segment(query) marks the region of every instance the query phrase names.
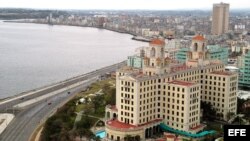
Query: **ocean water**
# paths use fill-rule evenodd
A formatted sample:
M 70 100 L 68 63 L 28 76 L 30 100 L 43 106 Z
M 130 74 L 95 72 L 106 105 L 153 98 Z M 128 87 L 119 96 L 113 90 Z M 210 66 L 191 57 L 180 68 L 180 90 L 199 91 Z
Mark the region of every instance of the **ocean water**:
M 0 99 L 18 94 L 32 89 L 37 88 L 82 74 L 89 72 L 93 70 L 125 60 L 128 55 L 133 55 L 136 48 L 147 45 L 147 43 L 131 40 L 132 36 L 127 34 L 123 34 L 110 31 L 104 29 L 100 29 L 84 27 L 62 26 L 56 26 L 37 24 L 15 23 L 10 23 L 0 22 Z

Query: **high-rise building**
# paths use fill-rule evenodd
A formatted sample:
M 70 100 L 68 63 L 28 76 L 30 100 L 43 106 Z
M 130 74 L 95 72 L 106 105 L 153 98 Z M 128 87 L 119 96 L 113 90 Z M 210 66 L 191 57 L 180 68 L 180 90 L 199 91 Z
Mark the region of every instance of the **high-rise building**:
M 191 48 L 187 53 L 187 60 L 183 63 L 179 63 L 169 58 L 165 57 L 164 51 L 165 41 L 158 39 L 152 40 L 148 47 L 144 47 L 143 58 L 143 66 L 137 68 L 129 66 L 122 68 L 116 72 L 116 106 L 106 106 L 106 122 L 105 126 L 106 134 L 106 140 L 113 140 L 122 141 L 128 136 L 145 140 L 160 131 L 159 128 L 184 136 L 199 138 L 212 132 L 202 131 L 206 125 L 200 123 L 201 110 L 200 105 L 201 101 L 211 104 L 216 111 L 216 116 L 221 119 L 228 120 L 228 114 L 236 114 L 238 82 L 238 77 L 237 73 L 224 71 L 224 64 L 219 60 L 210 60 L 209 55 L 209 51 L 205 48 L 206 44 L 206 39 L 199 35 L 193 38 Z
M 213 35 L 220 35 L 227 32 L 229 27 L 229 4 L 223 3 L 218 3 L 220 4 L 215 4 L 213 5 L 212 22 L 212 31 L 211 31 Z
M 244 55 L 238 57 L 237 61 L 237 65 L 240 69 L 239 85 L 239 86 L 246 87 L 250 87 L 250 50 L 249 52 L 244 54 Z

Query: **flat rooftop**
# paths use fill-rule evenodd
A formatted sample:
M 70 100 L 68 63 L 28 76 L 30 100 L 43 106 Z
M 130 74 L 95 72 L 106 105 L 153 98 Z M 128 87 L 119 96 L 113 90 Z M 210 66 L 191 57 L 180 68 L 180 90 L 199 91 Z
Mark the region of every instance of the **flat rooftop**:
M 170 82 L 167 83 L 172 84 L 184 86 L 192 86 L 196 84 L 197 83 L 185 81 L 179 80 L 174 80 Z
M 223 75 L 228 76 L 236 74 L 234 72 L 224 71 L 215 71 L 210 73 L 211 74 Z
M 190 67 L 189 67 L 184 64 L 180 65 L 172 66 L 171 68 L 170 73 L 179 72 L 177 71 L 182 71 L 187 70 L 192 68 Z

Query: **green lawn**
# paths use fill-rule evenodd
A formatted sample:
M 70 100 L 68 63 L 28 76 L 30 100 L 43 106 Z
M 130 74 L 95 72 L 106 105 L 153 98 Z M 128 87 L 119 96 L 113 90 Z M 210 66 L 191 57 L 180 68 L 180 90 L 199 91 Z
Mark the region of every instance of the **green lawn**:
M 89 96 L 89 94 L 94 94 L 96 93 L 103 88 L 104 85 L 109 85 L 111 88 L 112 86 L 110 85 L 114 84 L 115 84 L 115 80 L 114 78 L 110 78 L 105 80 L 99 81 L 97 82 L 92 84 L 87 91 L 83 92 L 80 92 L 77 96 L 79 99 L 83 97 L 87 97 L 92 99 L 95 96 Z M 91 115 L 99 117 L 104 117 L 105 111 L 105 105 L 103 105 L 97 109 L 97 112 L 95 112 L 93 111 L 93 107 L 91 107 L 91 102 L 87 102 L 89 103 L 79 104 L 76 106 L 76 112 L 79 112 L 83 110 L 84 111 L 89 111 L 89 115 Z
M 115 84 L 115 80 L 114 78 L 110 78 L 108 79 L 96 82 L 91 85 L 88 90 L 84 92 L 79 92 L 81 93 L 77 94 L 77 97 L 85 97 L 90 94 L 93 94 L 99 91 L 105 84 L 110 84 L 108 85 Z
M 79 104 L 78 106 L 77 104 L 75 111 L 78 112 L 79 112 L 85 109 L 86 105 L 85 107 L 85 104 Z

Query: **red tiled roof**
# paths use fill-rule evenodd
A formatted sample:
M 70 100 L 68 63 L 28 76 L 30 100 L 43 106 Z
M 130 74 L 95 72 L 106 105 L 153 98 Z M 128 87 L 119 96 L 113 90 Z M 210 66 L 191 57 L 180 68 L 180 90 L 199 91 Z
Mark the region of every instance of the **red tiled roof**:
M 117 120 L 112 120 L 108 121 L 105 123 L 113 127 L 117 128 L 121 128 L 125 129 L 132 128 L 136 127 L 136 126 L 124 123 L 120 122 Z
M 156 122 L 162 121 L 162 119 L 157 119 L 149 122 L 145 124 L 142 124 L 138 126 L 133 125 L 124 123 L 119 121 L 116 119 L 114 120 L 110 120 L 106 122 L 107 125 L 117 128 L 127 129 L 131 128 L 142 127 L 142 126 Z
M 193 36 L 193 40 L 205 41 L 204 40 L 206 39 L 203 37 L 204 36 L 198 35 L 194 37 Z
M 162 119 L 158 119 L 151 121 L 144 124 L 139 125 L 139 126 L 143 126 L 149 124 L 156 122 L 162 121 Z
M 117 111 L 116 105 L 112 105 L 111 108 L 112 110 Z
M 175 135 L 170 134 L 165 136 L 168 138 L 175 138 Z
M 185 65 L 180 65 L 171 67 L 171 72 L 175 72 L 189 69 L 191 68 L 189 67 L 184 64 Z
M 150 44 L 157 45 L 165 45 L 165 41 L 158 39 L 154 39 L 152 40 L 151 40 Z
M 178 80 L 174 80 L 170 82 L 167 83 L 172 84 L 173 84 L 185 86 L 191 86 L 195 84 L 195 83 L 184 81 Z
M 230 75 L 234 74 L 235 73 L 224 71 L 215 71 L 210 73 L 212 74 L 225 75 L 229 76 Z
M 166 139 L 156 139 L 156 141 L 166 141 Z

